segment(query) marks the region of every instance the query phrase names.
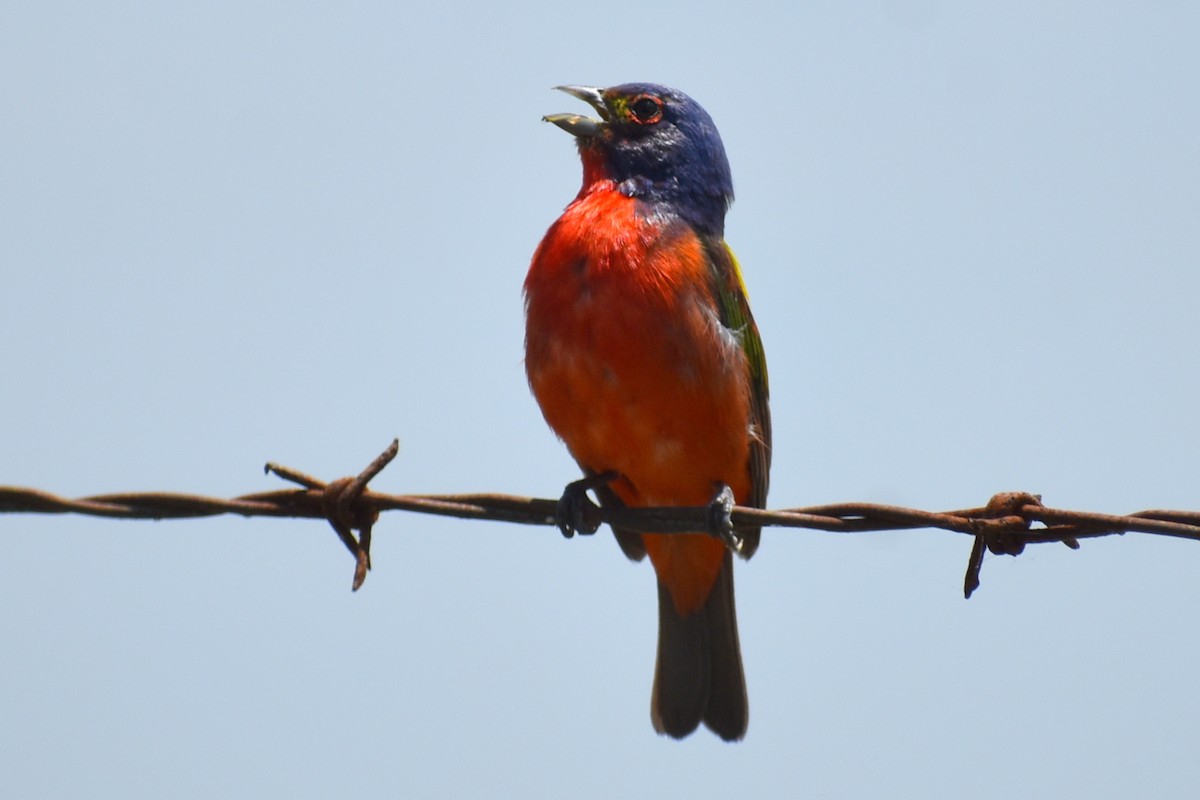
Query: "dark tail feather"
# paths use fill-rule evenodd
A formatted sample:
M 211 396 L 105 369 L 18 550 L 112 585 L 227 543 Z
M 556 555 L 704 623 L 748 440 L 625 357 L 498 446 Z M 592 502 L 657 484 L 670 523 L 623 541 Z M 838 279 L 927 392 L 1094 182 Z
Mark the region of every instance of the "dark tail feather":
M 724 561 L 713 590 L 703 610 L 708 624 L 711 691 L 703 721 L 715 733 L 726 741 L 737 741 L 744 737 L 748 724 L 748 699 L 741 656 L 734 597 L 733 568 L 732 554 L 726 550 Z
M 715 585 L 703 608 L 692 614 L 682 617 L 676 612 L 672 598 L 662 583 L 658 583 L 659 605 L 659 628 L 658 651 L 651 705 L 652 720 L 656 731 L 680 739 L 693 732 L 702 721 L 723 740 L 736 741 L 744 736 L 748 722 L 748 704 L 738 638 L 734 600 L 731 554 L 727 552 Z

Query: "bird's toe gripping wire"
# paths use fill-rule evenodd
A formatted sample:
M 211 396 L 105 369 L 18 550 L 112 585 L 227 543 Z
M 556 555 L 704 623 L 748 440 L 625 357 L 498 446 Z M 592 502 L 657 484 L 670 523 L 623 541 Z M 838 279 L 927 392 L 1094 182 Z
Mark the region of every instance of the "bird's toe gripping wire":
M 555 517 L 555 523 L 565 538 L 571 538 L 576 532 L 586 535 L 595 534 L 601 523 L 601 515 L 599 507 L 593 502 L 587 494 L 590 490 L 608 483 L 618 477 L 615 471 L 607 471 L 572 482 L 566 486 L 559 500 Z
M 716 490 L 708 505 L 708 514 L 709 533 L 723 542 L 736 554 L 740 554 L 742 549 L 742 540 L 735 531 L 732 521 L 732 511 L 735 505 L 735 499 L 732 489 L 727 484 L 721 483 L 716 485 Z

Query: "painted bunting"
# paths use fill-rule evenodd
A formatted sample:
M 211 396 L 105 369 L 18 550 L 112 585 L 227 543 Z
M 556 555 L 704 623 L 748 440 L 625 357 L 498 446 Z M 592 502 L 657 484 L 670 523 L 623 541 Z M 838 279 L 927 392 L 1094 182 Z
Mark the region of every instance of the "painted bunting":
M 725 214 L 733 197 L 731 174 L 722 142 L 709 114 L 685 93 L 659 85 L 638 83 L 604 89 L 576 86 L 556 87 L 592 105 L 600 118 L 559 113 L 544 118 L 575 137 L 584 167 L 581 192 L 548 231 L 536 251 L 524 285 L 526 313 L 526 368 L 530 385 L 546 419 L 584 471 L 603 506 L 701 506 L 734 498 L 741 504 L 763 508 L 767 494 L 771 438 L 765 356 L 736 258 L 723 239 Z M 741 740 L 748 724 L 748 704 L 736 622 L 731 549 L 708 531 L 680 534 L 642 534 L 614 528 L 624 553 L 637 561 L 648 554 L 658 580 L 659 630 L 650 718 L 657 731 L 680 739 L 704 723 L 724 740 Z M 738 529 L 741 555 L 749 557 L 759 545 L 760 529 Z

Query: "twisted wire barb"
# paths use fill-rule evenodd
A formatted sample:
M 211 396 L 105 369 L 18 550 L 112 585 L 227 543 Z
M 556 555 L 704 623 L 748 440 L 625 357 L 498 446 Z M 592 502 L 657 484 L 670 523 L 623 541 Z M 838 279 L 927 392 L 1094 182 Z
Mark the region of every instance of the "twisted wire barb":
M 247 517 L 326 518 L 355 559 L 353 590 L 361 586 L 370 567 L 371 530 L 381 511 L 397 510 L 453 517 L 555 527 L 559 525 L 559 500 L 486 493 L 439 495 L 396 495 L 370 491 L 366 485 L 397 455 L 399 442 L 395 441 L 360 474 L 327 482 L 270 462 L 265 470 L 302 487 L 253 493 L 227 499 L 191 494 L 154 492 L 101 494 L 72 500 L 31 488 L 0 486 L 0 513 L 78 514 L 113 518 L 162 520 L 236 514 Z M 1018 491 L 995 494 L 985 506 L 944 512 L 932 512 L 890 505 L 853 502 L 777 510 L 734 507 L 731 518 L 735 529 L 746 525 L 810 529 L 843 533 L 855 533 L 934 528 L 969 535 L 974 539 L 964 582 L 964 596 L 969 598 L 977 587 L 985 551 L 1016 556 L 1029 544 L 1058 542 L 1077 549 L 1079 539 L 1133 532 L 1200 540 L 1200 511 L 1148 510 L 1124 516 L 1044 507 L 1039 496 Z M 591 529 L 605 523 L 640 532 L 675 533 L 706 531 L 711 527 L 711 507 L 604 508 L 592 505 L 585 510 Z

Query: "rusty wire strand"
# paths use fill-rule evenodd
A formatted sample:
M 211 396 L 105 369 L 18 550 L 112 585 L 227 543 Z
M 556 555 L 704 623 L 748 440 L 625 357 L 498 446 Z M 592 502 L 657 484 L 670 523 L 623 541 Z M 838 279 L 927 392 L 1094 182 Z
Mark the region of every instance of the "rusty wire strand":
M 111 518 L 163 520 L 236 514 L 247 517 L 326 518 L 356 560 L 353 588 L 359 589 L 370 566 L 371 529 L 381 511 L 397 510 L 434 515 L 554 527 L 559 524 L 559 500 L 486 493 L 442 495 L 396 495 L 371 491 L 366 486 L 396 455 L 399 445 L 395 441 L 359 475 L 326 482 L 281 465 L 266 464 L 266 471 L 303 488 L 258 492 L 227 499 L 191 494 L 157 492 L 113 493 L 70 499 L 31 488 L 0 486 L 0 513 L 77 514 Z M 775 510 L 735 507 L 731 516 L 734 527 L 747 525 L 813 529 L 831 532 L 857 533 L 934 528 L 970 535 L 974 540 L 964 584 L 966 598 L 978 587 L 984 551 L 1017 556 L 1027 544 L 1058 542 L 1077 549 L 1079 539 L 1131 532 L 1170 536 L 1200 541 L 1200 512 L 1154 509 L 1122 516 L 1044 507 L 1039 496 L 1021 492 L 998 493 L 985 506 L 938 513 L 890 505 L 854 502 Z M 709 530 L 711 518 L 709 507 L 604 508 L 593 506 L 586 510 L 590 520 L 641 532 L 679 533 Z

